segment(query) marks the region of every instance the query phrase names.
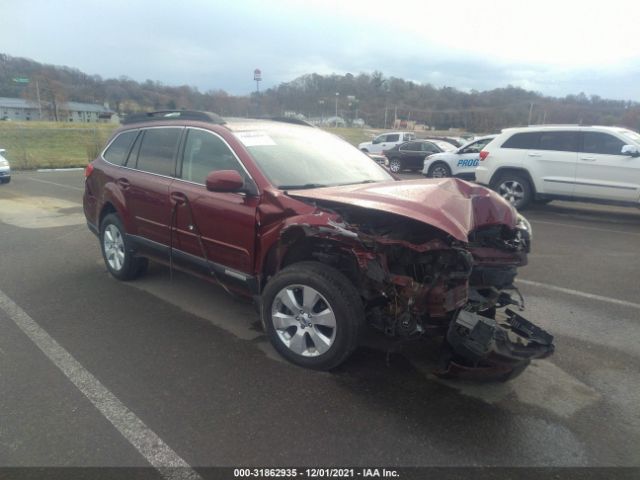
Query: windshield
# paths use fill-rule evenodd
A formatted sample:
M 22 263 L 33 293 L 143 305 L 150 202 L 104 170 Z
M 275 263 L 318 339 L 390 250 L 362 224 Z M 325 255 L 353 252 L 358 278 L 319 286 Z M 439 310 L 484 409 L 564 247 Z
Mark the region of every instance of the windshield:
M 368 183 L 393 180 L 392 176 L 366 155 L 348 143 L 333 135 L 314 128 L 288 125 L 270 125 L 260 130 L 242 131 L 234 132 L 240 141 L 245 145 L 259 167 L 274 186 L 283 189 L 311 188 L 361 183 Z
M 640 145 L 640 134 L 634 131 L 624 129 L 619 132 L 626 137 L 636 144 Z

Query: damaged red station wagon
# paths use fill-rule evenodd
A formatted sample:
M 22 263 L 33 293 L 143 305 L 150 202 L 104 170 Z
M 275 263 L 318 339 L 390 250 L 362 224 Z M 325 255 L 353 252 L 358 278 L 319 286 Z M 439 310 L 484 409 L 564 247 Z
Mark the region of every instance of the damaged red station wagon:
M 532 360 L 553 353 L 553 337 L 515 312 L 523 303 L 513 283 L 519 267 L 526 264 L 531 238 L 530 225 L 507 202 L 488 189 L 456 179 L 428 179 L 400 181 L 353 146 L 328 133 L 301 122 L 288 119 L 261 120 L 239 119 L 225 120 L 208 112 L 173 111 L 131 115 L 114 135 L 101 155 L 87 166 L 84 209 L 89 228 L 99 237 L 106 268 L 119 280 L 131 280 L 144 272 L 149 258 L 218 283 L 231 292 L 252 298 L 259 304 L 262 323 L 275 349 L 291 362 L 308 368 L 328 370 L 342 363 L 358 345 L 365 327 L 372 327 L 395 339 L 430 337 L 441 340 L 437 375 L 508 379 L 520 373 Z

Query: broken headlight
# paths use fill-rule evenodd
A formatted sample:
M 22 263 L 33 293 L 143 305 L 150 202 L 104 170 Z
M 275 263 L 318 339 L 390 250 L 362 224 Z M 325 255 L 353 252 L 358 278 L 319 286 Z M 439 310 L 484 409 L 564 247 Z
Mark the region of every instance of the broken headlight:
M 522 232 L 527 232 L 523 236 L 529 240 L 529 243 L 533 236 L 531 224 L 522 214 L 518 213 L 517 218 L 516 229 Z

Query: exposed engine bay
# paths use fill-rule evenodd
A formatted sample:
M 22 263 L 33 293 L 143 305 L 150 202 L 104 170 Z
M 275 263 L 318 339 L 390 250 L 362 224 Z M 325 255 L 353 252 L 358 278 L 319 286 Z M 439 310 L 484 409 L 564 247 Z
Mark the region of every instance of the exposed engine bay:
M 531 239 L 531 228 L 522 216 L 515 229 L 503 224 L 484 226 L 470 232 L 467 242 L 460 241 L 440 229 L 406 217 L 359 207 L 322 201 L 315 205 L 336 215 L 329 228 L 325 225 L 304 225 L 305 236 L 315 239 L 312 255 L 318 260 L 335 266 L 355 282 L 364 301 L 367 323 L 390 337 L 398 339 L 413 339 L 425 336 L 443 339 L 436 375 L 440 376 L 492 380 L 507 380 L 521 373 L 533 358 L 545 358 L 554 352 L 553 337 L 515 312 L 524 310 L 524 301 L 514 284 L 518 267 L 526 265 Z

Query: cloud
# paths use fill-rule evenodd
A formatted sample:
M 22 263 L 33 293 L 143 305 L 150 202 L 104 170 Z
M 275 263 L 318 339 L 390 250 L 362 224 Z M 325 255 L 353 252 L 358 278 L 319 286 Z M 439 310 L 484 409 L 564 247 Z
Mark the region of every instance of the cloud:
M 221 88 L 238 95 L 254 90 L 253 68 L 263 69 L 263 89 L 306 73 L 352 73 L 382 71 L 386 75 L 466 89 L 484 90 L 511 84 L 553 95 L 583 92 L 606 97 L 640 99 L 640 92 L 634 84 L 640 64 L 635 25 L 640 24 L 640 4 L 616 0 L 576 10 L 575 4 L 546 0 L 528 4 L 502 0 L 486 3 L 460 0 L 456 5 L 408 0 L 399 0 L 383 7 L 363 1 L 301 0 L 214 2 L 203 0 L 165 1 L 157 0 L 90 2 L 77 0 L 35 1 L 4 4 L 0 44 L 4 52 L 14 56 L 26 56 L 42 62 L 66 65 L 106 77 L 128 76 L 137 80 L 153 79 L 168 84 L 189 84 L 204 90 Z

